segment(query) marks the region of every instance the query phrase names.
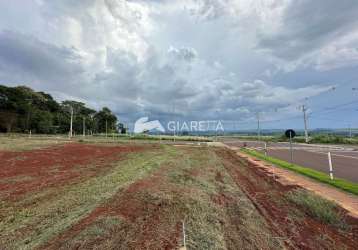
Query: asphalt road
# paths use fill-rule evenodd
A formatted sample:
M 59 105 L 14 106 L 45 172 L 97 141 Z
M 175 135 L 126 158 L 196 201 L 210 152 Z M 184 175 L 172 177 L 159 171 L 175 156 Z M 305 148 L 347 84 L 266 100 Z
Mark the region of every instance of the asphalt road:
M 305 144 L 293 143 L 293 163 L 320 171 L 329 174 L 328 152 L 331 152 L 334 176 L 354 182 L 358 182 L 358 146 L 342 145 L 320 145 L 314 144 L 307 145 Z M 267 148 L 268 155 L 284 160 L 289 162 L 291 160 L 289 143 L 268 143 Z M 254 141 L 245 141 L 234 139 L 223 139 L 224 143 L 230 146 L 242 147 L 246 143 L 248 147 L 259 151 L 264 152 L 264 142 Z

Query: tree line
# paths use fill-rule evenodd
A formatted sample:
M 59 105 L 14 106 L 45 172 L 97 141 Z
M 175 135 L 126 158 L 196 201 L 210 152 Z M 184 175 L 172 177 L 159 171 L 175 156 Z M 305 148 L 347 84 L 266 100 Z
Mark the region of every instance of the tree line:
M 86 104 L 81 102 L 70 100 L 63 101 L 59 103 L 49 94 L 42 92 L 37 92 L 30 88 L 25 86 L 9 87 L 0 85 L 0 132 L 9 132 L 28 133 L 51 134 L 64 134 L 69 133 L 72 113 L 72 130 L 74 134 L 82 134 L 84 130 L 86 134 L 99 133 L 126 133 L 123 123 L 119 123 L 116 117 L 109 108 L 104 107 L 99 111 L 94 110 L 86 106 Z

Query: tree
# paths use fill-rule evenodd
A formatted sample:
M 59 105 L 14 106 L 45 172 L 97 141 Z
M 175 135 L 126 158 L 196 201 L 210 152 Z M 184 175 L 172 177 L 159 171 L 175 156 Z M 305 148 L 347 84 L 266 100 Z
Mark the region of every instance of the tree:
M 97 112 L 94 116 L 96 127 L 97 132 L 102 133 L 111 133 L 118 132 L 117 129 L 116 125 L 117 121 L 117 117 L 113 114 L 109 108 L 105 107 L 100 110 L 102 111 Z
M 92 131 L 103 132 L 117 132 L 117 117 L 106 107 L 99 112 L 87 107 L 85 103 L 69 100 L 64 101 L 60 104 L 49 94 L 42 92 L 37 92 L 26 86 L 8 87 L 0 85 L 0 132 L 29 132 L 30 130 L 36 133 L 68 133 L 70 128 L 71 120 L 71 109 L 73 109 L 73 129 L 77 134 L 81 134 L 84 129 Z
M 122 134 L 126 134 L 127 133 L 127 129 L 124 125 L 123 123 L 118 123 L 117 128 L 118 128 L 118 132 Z
M 58 117 L 59 126 L 62 133 L 67 133 L 70 127 L 71 113 L 71 109 L 73 109 L 73 131 L 78 134 L 82 133 L 83 129 L 83 121 L 85 121 L 86 130 L 93 130 L 94 128 L 93 115 L 97 112 L 94 110 L 86 107 L 84 103 L 75 101 L 66 100 L 61 103 L 61 111 Z

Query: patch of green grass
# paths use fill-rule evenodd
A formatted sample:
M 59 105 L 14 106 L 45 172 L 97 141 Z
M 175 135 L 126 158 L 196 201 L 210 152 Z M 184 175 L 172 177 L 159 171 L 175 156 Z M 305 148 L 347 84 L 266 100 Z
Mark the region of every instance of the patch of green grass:
M 311 178 L 323 183 L 325 183 L 335 187 L 353 194 L 358 195 L 358 183 L 353 183 L 343 179 L 336 178 L 333 180 L 330 179 L 330 176 L 322 172 L 308 168 L 293 164 L 287 162 L 273 157 L 267 156 L 254 150 L 246 149 L 241 149 L 241 151 L 245 153 L 275 165 L 282 168 L 287 169 Z
M 213 141 L 213 139 L 208 137 L 203 136 L 175 135 L 177 136 L 169 135 L 161 135 L 141 134 L 130 134 L 132 135 L 126 134 L 109 134 L 106 138 L 104 134 L 97 134 L 92 137 L 93 139 L 98 138 L 98 139 L 117 140 L 143 140 L 156 141 L 163 140 L 163 141 L 167 140 L 172 141 L 175 139 L 175 141 L 183 141 L 204 142 L 209 142 Z
M 343 215 L 339 212 L 339 208 L 337 204 L 331 201 L 329 201 L 321 197 L 303 189 L 297 189 L 287 193 L 286 196 L 289 200 L 303 208 L 306 213 L 324 223 L 332 225 L 342 229 L 347 229 L 347 224 L 345 223 Z

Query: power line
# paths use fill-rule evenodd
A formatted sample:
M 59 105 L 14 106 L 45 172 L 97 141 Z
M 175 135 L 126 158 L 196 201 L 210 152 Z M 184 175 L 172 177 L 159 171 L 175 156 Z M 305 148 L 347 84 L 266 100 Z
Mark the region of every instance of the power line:
M 338 110 L 342 107 L 348 106 L 354 104 L 358 104 L 358 101 L 351 101 L 351 102 L 340 104 L 326 108 L 325 109 L 311 112 L 310 115 L 318 113 L 328 113 Z

